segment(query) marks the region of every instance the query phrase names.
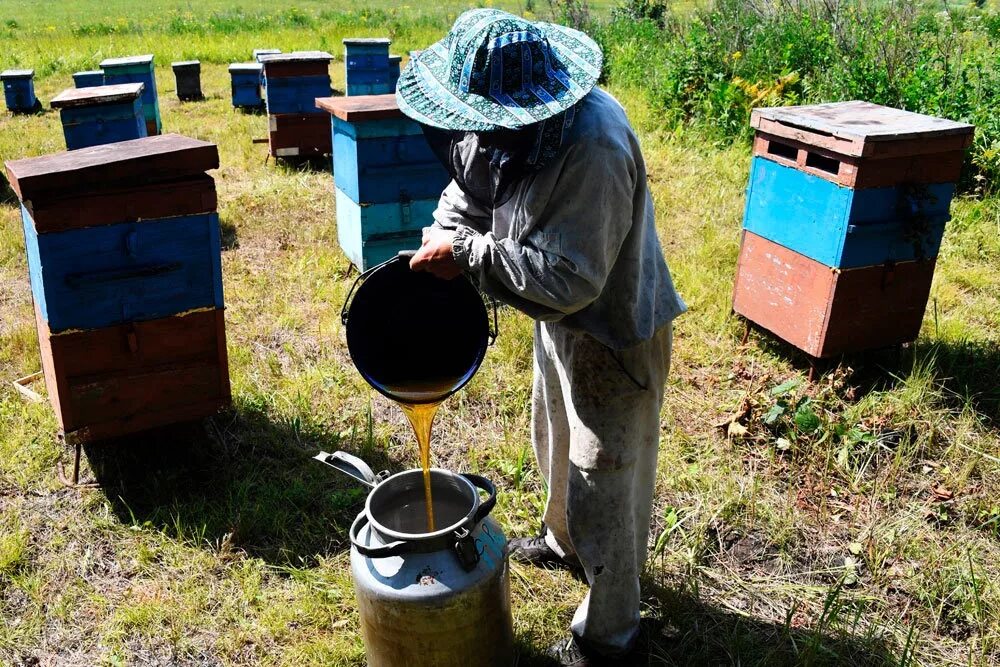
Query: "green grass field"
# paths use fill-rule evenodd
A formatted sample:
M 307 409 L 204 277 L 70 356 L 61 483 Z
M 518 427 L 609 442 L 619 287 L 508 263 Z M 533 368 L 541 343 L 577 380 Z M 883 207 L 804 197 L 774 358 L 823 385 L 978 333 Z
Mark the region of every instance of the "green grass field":
M 86 450 L 85 476 L 96 475 L 103 488 L 79 493 L 59 485 L 56 466 L 70 463 L 69 452 L 54 441 L 56 422 L 47 406 L 23 402 L 8 383 L 40 367 L 17 202 L 0 194 L 0 665 L 362 665 L 364 660 L 348 567 L 346 527 L 362 505 L 363 492 L 309 460 L 319 450 L 348 449 L 384 469 L 416 466 L 417 448 L 400 412 L 365 386 L 348 359 L 338 312 L 352 278 L 337 242 L 331 177 L 328 168 L 265 163 L 265 148 L 250 141 L 266 135 L 266 117 L 232 111 L 225 62 L 248 59 L 254 47 L 326 48 L 337 54 L 343 36 L 393 34 L 395 52 L 424 46 L 439 36 L 463 3 L 371 3 L 389 12 L 336 14 L 350 2 L 172 2 L 168 0 L 41 3 L 0 0 L 0 66 L 34 66 L 42 101 L 71 85 L 70 72 L 94 67 L 103 57 L 154 52 L 165 129 L 218 143 L 222 165 L 216 173 L 224 232 L 224 272 L 234 409 L 213 419 Z M 759 332 L 741 345 L 743 326 L 729 311 L 749 157 L 746 147 L 715 148 L 692 133 L 666 133 L 642 90 L 607 84 L 629 110 L 643 142 L 664 246 L 679 288 L 692 310 L 677 322 L 674 366 L 665 405 L 652 559 L 644 588 L 644 614 L 668 620 L 647 662 L 651 665 L 993 665 L 1000 661 L 1000 292 L 1000 210 L 997 200 L 960 199 L 954 206 L 921 339 L 902 352 L 847 358 L 810 385 L 803 358 Z M 529 447 L 531 322 L 506 310 L 499 339 L 474 382 L 442 408 L 431 455 L 438 466 L 481 472 L 497 482 L 503 494 L 495 514 L 509 535 L 535 531 L 544 493 Z M 568 574 L 513 567 L 514 617 L 524 665 L 545 665 L 537 652 L 562 635 L 585 588 Z M 5 160 L 59 151 L 63 144 L 57 113 L 0 117 L 0 158 Z M 180 104 L 175 98 L 170 60 L 201 58 L 206 102 Z M 236 5 L 254 28 L 191 28 Z M 124 28 L 104 34 L 74 34 L 74 26 L 118 23 Z M 341 60 L 333 66 L 335 88 L 344 85 Z M 293 5 L 311 18 L 302 22 L 289 13 Z

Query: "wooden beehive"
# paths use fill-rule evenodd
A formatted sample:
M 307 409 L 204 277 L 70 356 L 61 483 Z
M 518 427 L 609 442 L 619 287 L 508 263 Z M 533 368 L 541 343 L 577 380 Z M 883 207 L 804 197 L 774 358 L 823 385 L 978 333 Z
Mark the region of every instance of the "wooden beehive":
M 10 185 L 20 199 L 44 375 L 50 399 L 66 440 L 79 443 L 128 434 L 152 427 L 211 415 L 230 401 L 223 313 L 220 236 L 213 179 L 204 172 L 218 167 L 218 151 L 213 144 L 176 135 L 162 135 L 6 163 Z
M 148 136 L 154 136 L 162 133 L 162 121 L 160 113 L 155 76 L 154 55 L 141 55 L 128 57 L 107 59 L 101 62 L 100 66 L 104 73 L 104 84 L 143 83 L 142 101 Z
M 349 96 L 386 94 L 392 92 L 395 88 L 390 65 L 389 47 L 391 42 L 388 38 L 345 38 L 343 42 L 345 49 L 345 62 L 346 94 Z
M 0 80 L 3 86 L 6 106 L 11 113 L 30 113 L 36 111 L 39 105 L 35 95 L 33 81 L 34 71 L 30 69 L 22 70 L 6 70 L 0 73 Z
M 260 109 L 263 105 L 263 99 L 261 93 L 262 65 L 258 63 L 232 63 L 228 69 L 231 79 L 231 98 L 233 107 L 239 109 Z
M 317 105 L 331 114 L 334 140 L 334 170 L 339 241 L 344 252 L 359 268 L 366 269 L 391 257 L 399 251 L 419 247 L 422 228 L 428 226 L 441 193 L 449 180 L 447 172 L 428 145 L 419 125 L 405 116 L 399 109 L 393 94 L 372 96 L 335 97 L 317 100 Z
M 329 96 L 332 92 L 329 73 L 329 62 L 333 59 L 329 53 L 316 51 L 264 55 L 260 56 L 264 74 L 265 104 L 269 117 L 269 153 L 275 157 L 298 157 L 330 154 L 332 147 L 329 126 L 324 112 L 316 107 L 316 98 Z
M 966 148 L 972 140 L 973 126 L 862 102 L 844 103 L 754 110 L 751 123 L 757 131 L 744 218 L 745 237 L 736 284 L 734 308 L 739 313 L 816 357 L 913 341 L 919 330 L 918 311 L 922 315 Z M 865 336 L 851 331 L 850 309 L 864 314 Z M 782 248 L 786 271 L 770 267 L 762 257 L 777 258 Z M 784 292 L 784 305 L 797 304 L 792 311 L 774 306 L 772 296 Z M 886 292 L 884 277 L 888 272 L 897 277 L 891 292 Z M 908 317 L 884 301 L 889 293 Z M 824 282 L 813 280 L 820 272 L 828 277 Z M 826 313 L 826 317 L 806 317 L 806 313 Z M 765 252 L 760 249 L 765 242 L 774 245 Z
M 100 70 L 85 71 L 77 72 L 72 75 L 75 87 L 80 88 L 102 86 L 104 83 L 104 73 Z
M 203 99 L 200 75 L 200 61 L 195 60 L 191 61 L 181 61 L 172 63 L 172 67 L 175 77 L 177 95 L 179 100 L 184 101 L 197 101 Z
M 144 84 L 140 83 L 114 85 L 67 89 L 51 100 L 51 106 L 59 111 L 67 149 L 71 150 L 103 144 L 135 139 L 148 136 L 142 108 L 141 95 Z

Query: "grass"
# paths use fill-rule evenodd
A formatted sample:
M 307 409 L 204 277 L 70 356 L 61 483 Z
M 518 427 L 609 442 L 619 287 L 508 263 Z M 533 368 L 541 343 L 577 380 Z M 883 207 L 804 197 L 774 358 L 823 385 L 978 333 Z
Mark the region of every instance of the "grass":
M 225 62 L 246 58 L 255 46 L 336 48 L 342 35 L 395 33 L 394 49 L 420 48 L 444 31 L 449 10 L 407 26 L 412 7 L 364 24 L 358 14 L 332 15 L 300 29 L 278 23 L 258 31 L 172 34 L 151 15 L 111 1 L 18 6 L 24 26 L 5 42 L 5 54 L 39 70 L 37 88 L 43 101 L 70 85 L 69 72 L 94 66 L 101 56 L 154 52 L 165 128 L 218 143 L 223 165 L 215 174 L 225 232 L 224 272 L 235 409 L 214 419 L 87 449 L 87 470 L 104 484 L 99 492 L 62 489 L 54 471 L 69 454 L 54 441 L 55 420 L 46 406 L 23 403 L 5 383 L 39 368 L 18 211 L 9 198 L 0 207 L 0 489 L 0 664 L 81 664 L 361 665 L 364 661 L 344 539 L 364 493 L 309 460 L 318 449 L 348 449 L 389 470 L 415 466 L 418 454 L 401 414 L 363 384 L 347 357 L 338 311 L 351 279 L 337 243 L 331 177 L 326 169 L 265 164 L 263 148 L 249 142 L 266 131 L 266 118 L 232 112 Z M 643 90 L 612 80 L 608 85 L 628 108 L 642 138 L 665 251 L 691 311 L 677 322 L 675 357 L 664 414 L 652 560 L 645 585 L 644 612 L 669 621 L 655 640 L 650 665 L 990 665 L 1000 661 L 1000 391 L 1000 292 L 993 277 L 1000 258 L 1000 211 L 997 200 L 964 198 L 955 204 L 921 338 L 900 356 L 875 354 L 843 360 L 809 385 L 803 358 L 760 333 L 741 346 L 742 324 L 731 316 L 729 304 L 749 157 L 744 146 L 717 148 L 693 131 L 665 133 Z M 473 384 L 442 408 L 432 452 L 437 465 L 487 474 L 502 488 L 496 515 L 510 535 L 533 530 L 545 495 L 529 449 L 531 322 L 509 310 L 502 315 L 500 338 Z M 525 665 L 543 664 L 536 651 L 562 635 L 585 588 L 566 574 L 513 567 L 514 616 Z M 0 158 L 10 159 L 62 149 L 58 117 L 49 112 L 31 117 L 0 116 Z M 205 103 L 179 104 L 167 62 L 184 57 L 202 58 Z M 71 24 L 117 17 L 153 24 L 140 32 L 74 37 Z M 230 3 L 214 0 L 193 12 L 228 11 Z M 265 13 L 263 4 L 242 3 L 246 13 Z M 268 3 L 267 12 L 286 11 L 291 2 Z M 324 11 L 314 3 L 299 1 L 301 11 Z M 142 5 L 186 9 L 179 2 Z M 0 18 L 14 11 L 3 1 Z

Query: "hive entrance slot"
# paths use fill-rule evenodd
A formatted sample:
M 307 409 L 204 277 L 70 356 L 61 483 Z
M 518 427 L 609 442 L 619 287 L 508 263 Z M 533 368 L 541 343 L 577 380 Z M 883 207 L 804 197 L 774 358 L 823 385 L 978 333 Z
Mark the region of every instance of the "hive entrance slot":
M 768 140 L 768 154 L 795 162 L 797 159 L 798 149 L 788 144 L 773 140 Z
M 808 152 L 806 162 L 806 166 L 835 175 L 839 173 L 840 161 L 833 158 L 831 158 L 812 152 Z

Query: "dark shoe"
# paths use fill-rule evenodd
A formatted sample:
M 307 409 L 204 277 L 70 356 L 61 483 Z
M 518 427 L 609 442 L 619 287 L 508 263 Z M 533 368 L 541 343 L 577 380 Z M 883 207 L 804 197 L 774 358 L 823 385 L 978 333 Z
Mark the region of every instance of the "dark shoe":
M 510 558 L 516 562 L 533 565 L 537 567 L 562 568 L 576 571 L 583 570 L 576 557 L 562 558 L 547 544 L 545 537 L 547 530 L 544 526 L 539 536 L 516 538 L 509 540 L 508 547 Z
M 569 638 L 560 641 L 549 648 L 546 655 L 563 667 L 624 667 L 629 664 L 627 658 L 610 658 L 596 654 L 595 652 L 586 650 L 572 633 Z

